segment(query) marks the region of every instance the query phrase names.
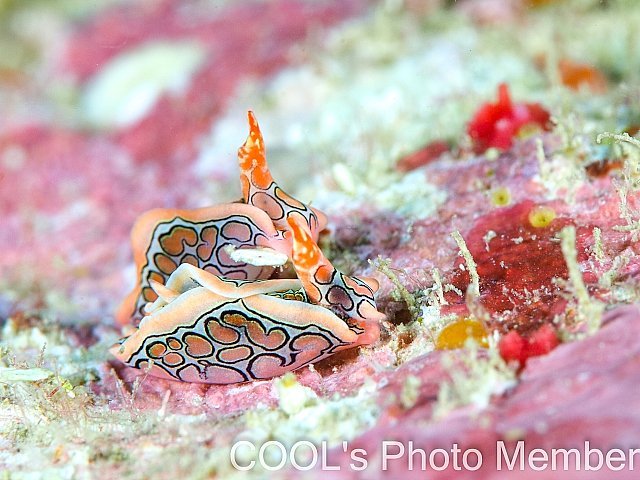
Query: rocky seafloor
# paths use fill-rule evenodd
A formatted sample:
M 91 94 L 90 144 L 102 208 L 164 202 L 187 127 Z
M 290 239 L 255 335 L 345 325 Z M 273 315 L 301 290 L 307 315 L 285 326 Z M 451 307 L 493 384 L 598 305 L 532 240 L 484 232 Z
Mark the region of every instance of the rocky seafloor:
M 296 1 L 115 1 L 0 2 L 0 393 L 0 479 L 167 478 L 635 478 L 640 462 L 640 327 L 638 239 L 640 143 L 633 137 L 640 129 L 640 6 L 633 0 Z M 330 220 L 319 244 L 336 267 L 347 274 L 373 276 L 380 282 L 376 305 L 388 316 L 377 344 L 345 351 L 280 378 L 232 385 L 208 385 L 161 380 L 119 363 L 107 351 L 124 333 L 113 314 L 136 280 L 129 234 L 137 216 L 152 208 L 197 208 L 239 198 L 237 150 L 247 137 L 246 110 L 254 111 L 260 123 L 273 176 L 287 192 L 325 212 Z M 278 445 L 297 454 L 280 465 Z

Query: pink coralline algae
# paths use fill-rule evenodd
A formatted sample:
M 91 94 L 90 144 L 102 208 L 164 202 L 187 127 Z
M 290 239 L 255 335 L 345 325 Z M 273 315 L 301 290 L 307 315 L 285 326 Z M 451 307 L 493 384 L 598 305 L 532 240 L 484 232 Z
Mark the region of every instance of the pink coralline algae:
M 148 115 L 131 127 L 116 134 L 116 141 L 127 149 L 137 161 L 163 161 L 186 162 L 194 158 L 199 136 L 206 132 L 213 121 L 225 108 L 227 99 L 233 94 L 240 81 L 245 78 L 262 78 L 285 66 L 291 59 L 287 52 L 293 45 L 306 37 L 309 25 L 329 26 L 361 10 L 362 5 L 359 1 L 322 2 L 315 5 L 309 2 L 287 1 L 230 4 L 215 14 L 210 12 L 200 17 L 185 15 L 190 2 L 161 0 L 140 8 L 137 4 L 120 6 L 109 10 L 70 38 L 65 67 L 83 81 L 88 80 L 101 66 L 114 57 L 143 43 L 158 40 L 193 39 L 207 50 L 207 63 L 197 72 L 184 94 L 163 95 Z
M 127 252 L 118 245 L 125 245 L 136 214 L 162 203 L 183 203 L 188 189 L 186 185 L 193 179 L 189 170 L 173 171 L 171 175 L 162 175 L 160 166 L 135 167 L 121 147 L 100 136 L 43 125 L 29 125 L 9 130 L 0 135 L 0 154 L 5 160 L 0 188 L 0 213 L 3 219 L 3 227 L 0 231 L 0 273 L 4 281 L 20 282 L 24 272 L 36 272 L 39 285 L 52 285 L 71 294 L 77 304 L 84 306 L 82 315 L 91 315 L 113 309 L 112 296 L 122 294 L 122 270 L 128 261 Z M 166 189 L 167 178 L 175 182 L 174 188 Z
M 627 463 L 621 473 L 602 466 L 594 477 L 584 472 L 584 454 L 585 440 L 589 441 L 589 447 L 598 449 L 605 453 L 614 448 L 622 448 L 628 460 L 629 448 L 637 448 L 637 432 L 640 427 L 638 365 L 640 350 L 640 313 L 636 304 L 617 308 L 604 314 L 604 327 L 593 336 L 582 341 L 561 344 L 548 355 L 529 359 L 520 376 L 520 383 L 507 394 L 494 397 L 488 406 L 480 412 L 475 408 L 465 408 L 438 419 L 431 419 L 439 387 L 449 377 L 441 362 L 442 352 L 437 352 L 414 359 L 393 372 L 385 372 L 376 377 L 389 380 L 380 397 L 384 415 L 378 425 L 348 444 L 345 452 L 341 446 L 328 453 L 327 465 L 339 466 L 341 470 L 305 472 L 305 478 L 321 478 L 325 480 L 361 478 L 362 473 L 355 470 L 351 454 L 356 448 L 366 451 L 368 463 L 366 470 L 367 478 L 440 479 L 503 479 L 568 479 L 596 478 L 603 479 L 634 478 Z M 551 455 L 552 449 L 578 448 L 580 455 L 580 471 L 576 471 L 574 460 L 564 469 L 561 464 L 552 471 L 550 456 L 547 468 L 542 472 L 533 472 L 527 463 L 528 452 L 539 447 Z M 397 403 L 388 400 L 401 397 L 408 375 L 421 379 L 415 403 L 409 410 L 399 411 Z M 498 443 L 503 441 L 511 459 L 518 441 L 524 442 L 524 468 L 520 469 L 519 458 L 513 469 L 508 469 Z M 462 466 L 462 453 L 474 447 L 482 456 L 482 465 L 475 471 Z M 387 458 L 386 470 L 382 470 L 382 457 L 387 441 L 399 442 L 404 448 L 404 454 L 395 459 Z M 449 464 L 440 471 L 430 467 L 429 454 L 436 449 L 444 449 L 449 455 Z M 420 453 L 414 455 L 412 469 L 409 462 L 409 441 L 413 448 L 426 450 L 427 468 L 422 470 Z M 456 469 L 451 451 L 454 445 L 460 449 L 456 463 L 462 468 Z M 398 445 L 386 447 L 389 457 L 398 452 Z M 468 455 L 468 465 L 475 466 L 475 456 Z M 436 465 L 442 465 L 443 456 L 438 453 Z M 499 459 L 502 463 L 501 471 L 495 471 Z M 598 465 L 594 453 L 591 465 Z M 639 460 L 636 453 L 634 468 Z
M 494 103 L 486 103 L 477 110 L 467 127 L 467 131 L 473 142 L 473 152 L 480 155 L 489 148 L 507 149 L 511 147 L 513 138 L 525 132 L 531 127 L 544 130 L 550 130 L 549 120 L 551 115 L 538 103 L 512 103 L 508 87 L 505 83 L 498 86 L 498 101 Z

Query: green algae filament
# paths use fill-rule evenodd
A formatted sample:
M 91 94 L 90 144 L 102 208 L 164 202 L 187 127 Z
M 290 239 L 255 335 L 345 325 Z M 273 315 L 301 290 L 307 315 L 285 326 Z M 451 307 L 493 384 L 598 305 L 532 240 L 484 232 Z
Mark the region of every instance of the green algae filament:
M 468 318 L 464 318 L 453 322 L 448 325 L 441 331 L 436 340 L 435 348 L 439 350 L 462 348 L 468 338 L 473 338 L 480 346 L 484 348 L 488 347 L 487 338 L 487 333 L 482 325 L 478 321 Z
M 548 226 L 556 217 L 556 213 L 554 209 L 550 207 L 544 206 L 536 206 L 531 209 L 528 217 L 530 224 L 534 227 L 542 228 Z

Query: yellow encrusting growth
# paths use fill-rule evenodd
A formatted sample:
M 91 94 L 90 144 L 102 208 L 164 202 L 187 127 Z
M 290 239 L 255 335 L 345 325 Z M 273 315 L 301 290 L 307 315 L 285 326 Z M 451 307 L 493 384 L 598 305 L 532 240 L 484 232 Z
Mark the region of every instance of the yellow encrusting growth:
M 487 333 L 481 323 L 476 320 L 469 318 L 463 318 L 449 324 L 441 331 L 436 340 L 435 344 L 435 348 L 439 350 L 462 348 L 468 338 L 474 339 L 481 347 L 486 348 L 488 347 Z
M 510 194 L 508 189 L 504 188 L 498 188 L 492 192 L 492 203 L 496 206 L 503 206 L 508 204 L 510 200 Z
M 556 217 L 556 213 L 554 209 L 550 207 L 544 206 L 534 206 L 531 210 L 529 214 L 529 220 L 530 224 L 534 227 L 540 228 L 548 226 Z

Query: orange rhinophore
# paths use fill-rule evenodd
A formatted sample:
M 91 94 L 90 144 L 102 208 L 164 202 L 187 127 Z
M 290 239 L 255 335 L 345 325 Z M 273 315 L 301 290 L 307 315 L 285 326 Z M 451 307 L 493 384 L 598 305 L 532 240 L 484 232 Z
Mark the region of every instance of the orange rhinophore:
M 253 112 L 249 111 L 248 116 L 250 132 L 245 144 L 239 149 L 238 154 L 244 203 L 257 207 L 267 213 L 278 230 L 287 230 L 287 219 L 293 216 L 304 219 L 315 240 L 317 240 L 318 232 L 324 228 L 327 222 L 326 217 L 323 213 L 308 206 L 288 195 L 275 183 L 267 166 L 263 138 Z

